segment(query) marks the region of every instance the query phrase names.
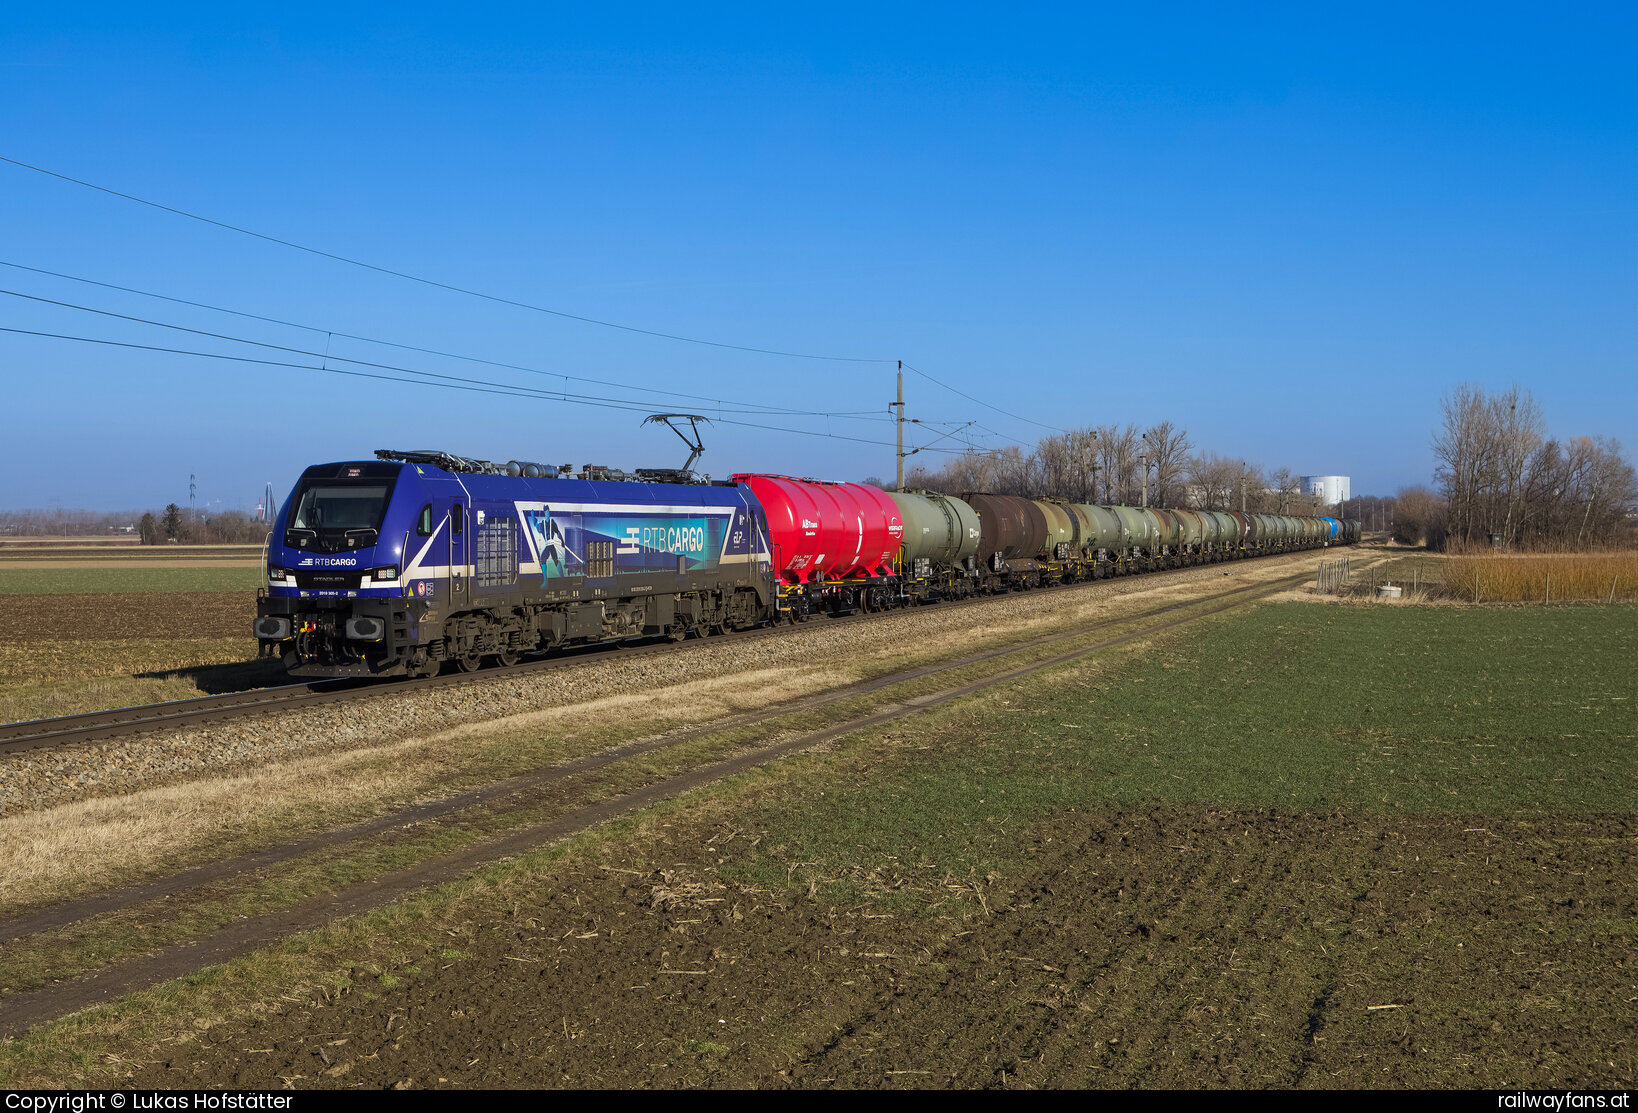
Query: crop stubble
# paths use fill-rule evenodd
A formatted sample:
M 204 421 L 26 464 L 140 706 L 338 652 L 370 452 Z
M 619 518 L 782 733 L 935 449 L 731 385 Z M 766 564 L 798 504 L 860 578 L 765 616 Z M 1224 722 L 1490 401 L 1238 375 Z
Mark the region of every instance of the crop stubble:
M 755 831 L 672 829 L 669 838 L 604 863 L 541 880 L 509 909 L 491 905 L 450 926 L 447 945 L 384 977 L 357 970 L 350 992 L 315 991 L 252 1022 L 203 1033 L 196 1045 L 135 1072 L 134 1086 L 428 1085 L 1079 1086 L 1602 1086 L 1631 1083 L 1631 1041 L 1608 1027 L 1633 994 L 1631 971 L 1609 968 L 1634 905 L 1630 817 L 1612 820 L 1621 837 L 1574 819 L 1525 824 L 1467 817 L 1282 816 L 1276 813 L 1170 807 L 1063 815 L 1033 830 L 1027 862 L 1009 884 L 933 918 L 887 912 L 874 900 L 840 908 L 802 889 L 771 890 L 735 881 L 724 863 L 762 851 Z
M 182 698 L 208 686 L 208 678 L 142 676 L 235 665 L 255 658 L 257 643 L 249 632 L 254 613 L 254 597 L 243 592 L 189 593 L 130 592 L 113 594 L 19 594 L 0 596 L 0 721 L 48 716 L 148 700 Z

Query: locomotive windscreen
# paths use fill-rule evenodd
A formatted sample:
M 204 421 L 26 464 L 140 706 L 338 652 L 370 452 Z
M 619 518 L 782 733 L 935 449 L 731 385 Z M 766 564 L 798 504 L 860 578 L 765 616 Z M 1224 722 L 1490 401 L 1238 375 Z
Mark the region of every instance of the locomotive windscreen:
M 385 485 L 331 485 L 313 484 L 302 489 L 289 523 L 289 528 L 316 530 L 379 529 L 384 516 L 390 489 Z

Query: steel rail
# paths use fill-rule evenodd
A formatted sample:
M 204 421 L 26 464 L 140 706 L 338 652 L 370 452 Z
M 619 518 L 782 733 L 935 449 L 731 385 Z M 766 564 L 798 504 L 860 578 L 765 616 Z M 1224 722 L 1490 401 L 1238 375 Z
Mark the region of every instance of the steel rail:
M 357 678 L 323 679 L 232 693 L 141 705 L 0 725 L 0 755 L 56 746 L 85 743 L 175 727 L 228 721 L 255 714 L 309 707 L 399 693 L 488 682 L 576 664 L 603 652 L 627 657 L 690 651 L 695 645 L 715 643 L 721 636 L 748 639 L 776 636 L 803 626 L 815 628 L 919 611 L 906 607 L 879 612 L 858 612 L 837 616 L 818 614 L 798 625 L 771 624 L 680 643 L 661 637 L 576 646 L 519 664 L 423 678 L 374 680 Z M 956 611 L 1018 594 L 983 595 L 936 603 L 939 611 Z M 1092 580 L 1030 589 L 1028 594 L 1036 595 L 1107 583 L 1112 580 Z M 1160 579 L 1173 572 L 1240 563 L 1232 561 L 1160 571 Z

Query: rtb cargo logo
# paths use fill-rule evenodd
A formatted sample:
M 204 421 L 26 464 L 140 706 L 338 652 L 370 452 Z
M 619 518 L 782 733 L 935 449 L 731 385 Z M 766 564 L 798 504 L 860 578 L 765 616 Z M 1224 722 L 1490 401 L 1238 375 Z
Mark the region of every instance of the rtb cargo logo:
M 645 551 L 653 551 L 677 554 L 703 554 L 705 550 L 705 529 L 696 526 L 660 527 L 643 527 L 634 526 L 625 528 L 625 536 L 616 552 L 620 554 L 635 554 Z

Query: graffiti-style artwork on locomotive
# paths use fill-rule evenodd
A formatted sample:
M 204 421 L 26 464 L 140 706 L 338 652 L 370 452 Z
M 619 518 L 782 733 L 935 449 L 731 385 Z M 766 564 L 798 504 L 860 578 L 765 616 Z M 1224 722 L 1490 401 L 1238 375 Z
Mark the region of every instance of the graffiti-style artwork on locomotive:
M 549 578 L 581 573 L 584 561 L 569 548 L 561 525 L 548 508 L 543 506 L 537 509 L 520 508 L 523 519 L 528 527 L 531 540 L 543 575 Z
M 517 509 L 526 524 L 543 575 L 548 578 L 568 576 L 711 571 L 725 564 L 746 563 L 759 540 L 758 528 L 747 508 L 664 505 L 611 506 L 592 504 L 554 504 L 517 502 Z

